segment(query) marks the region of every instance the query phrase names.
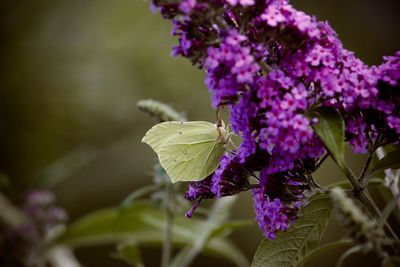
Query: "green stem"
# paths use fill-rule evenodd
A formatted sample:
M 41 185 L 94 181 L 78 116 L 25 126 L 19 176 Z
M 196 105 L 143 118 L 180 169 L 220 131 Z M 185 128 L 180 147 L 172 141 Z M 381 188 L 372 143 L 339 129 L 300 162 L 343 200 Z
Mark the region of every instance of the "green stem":
M 354 174 L 348 167 L 343 158 L 338 158 L 327 149 L 336 163 L 345 175 L 349 182 L 351 182 L 353 195 L 357 198 L 375 219 L 379 219 L 381 217 L 381 213 L 378 207 L 370 195 L 367 188 L 365 184 L 361 184 L 360 182 Z M 385 225 L 386 231 L 389 236 L 396 240 L 400 240 L 396 234 L 392 228 L 389 223 L 386 222 Z M 396 252 L 396 250 L 392 245 L 392 250 Z
M 57 267 L 80 267 L 82 266 L 74 254 L 71 248 L 62 246 L 57 246 L 57 247 L 50 249 L 47 253 L 46 258 L 47 260 L 50 264 L 50 266 Z
M 309 174 L 307 175 L 306 175 L 308 179 L 311 186 L 315 189 L 317 189 L 317 191 L 320 191 L 323 192 L 327 190 L 322 186 L 317 183 L 312 175 L 313 174 Z
M 156 191 L 157 189 L 158 191 L 158 186 L 156 185 L 150 185 L 141 188 L 135 191 L 130 194 L 122 201 L 121 206 L 122 208 L 126 208 L 130 206 L 134 201 L 148 194 Z
M 381 213 L 379 209 L 374 201 L 370 195 L 366 187 L 361 185 L 356 177 L 348 167 L 343 163 L 341 164 L 337 164 L 340 166 L 346 177 L 352 185 L 353 189 L 353 195 L 367 208 L 370 213 L 374 218 L 378 219 L 381 217 Z M 386 231 L 389 235 L 391 237 L 396 240 L 400 240 L 399 239 L 394 231 L 390 225 L 386 222 L 385 223 Z
M 396 175 L 391 169 L 386 169 L 385 171 L 384 169 L 385 177 L 385 182 L 390 189 L 394 197 L 396 198 L 400 195 L 398 186 L 396 182 L 396 180 L 398 180 L 400 174 L 399 171 Z M 378 147 L 380 148 L 377 148 L 376 153 L 379 160 L 380 160 L 385 156 L 385 152 L 383 148 L 382 147 Z M 397 205 L 400 210 L 400 199 L 397 201 Z
M 234 203 L 237 198 L 233 196 L 231 197 L 221 198 L 215 202 L 211 211 L 208 219 L 200 230 L 192 246 L 182 249 L 180 253 L 176 257 L 172 265 L 173 267 L 177 266 L 182 267 L 189 267 L 193 261 L 197 256 L 204 248 L 211 236 L 214 230 L 224 222 L 225 222 Z
M 396 202 L 400 199 L 400 196 L 398 196 L 389 201 L 385 208 L 383 209 L 381 217 L 379 218 L 378 225 L 379 228 L 383 228 L 383 227 L 387 221 L 391 213 L 396 206 Z
M 373 157 L 373 152 L 371 153 L 369 153 L 367 160 L 365 163 L 361 173 L 358 179 L 361 184 L 364 184 L 365 182 L 366 177 L 366 173 L 371 162 Z
M 172 247 L 172 241 L 171 243 L 172 235 L 173 213 L 171 209 L 173 198 L 174 193 L 172 187 L 174 186 L 170 183 L 167 183 L 166 186 L 167 199 L 166 200 L 165 215 L 166 215 L 164 231 L 163 246 L 162 250 L 161 267 L 167 267 L 169 266 Z

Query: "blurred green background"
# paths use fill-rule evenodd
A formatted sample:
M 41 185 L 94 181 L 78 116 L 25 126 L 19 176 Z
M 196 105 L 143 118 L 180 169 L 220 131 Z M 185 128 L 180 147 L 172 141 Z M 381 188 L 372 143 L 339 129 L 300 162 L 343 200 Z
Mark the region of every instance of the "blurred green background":
M 140 99 L 152 98 L 171 104 L 179 111 L 185 111 L 191 120 L 213 120 L 214 112 L 210 107 L 209 95 L 203 81 L 204 74 L 185 60 L 170 57 L 170 48 L 176 41 L 170 35 L 170 23 L 151 13 L 149 1 L 135 0 L 57 0 L 27 0 L 23 1 L 1 0 L 0 5 L 0 140 L 1 153 L 0 171 L 10 178 L 16 195 L 31 187 L 49 188 L 56 193 L 60 204 L 67 209 L 72 220 L 95 209 L 119 203 L 129 192 L 151 182 L 149 173 L 155 160 L 154 155 L 148 147 L 140 143 L 140 139 L 153 122 L 136 109 L 135 103 Z M 356 52 L 359 57 L 369 64 L 380 64 L 382 55 L 390 55 L 400 48 L 399 28 L 400 24 L 400 1 L 396 0 L 299 0 L 291 2 L 297 7 L 315 15 L 322 20 L 328 20 L 340 35 L 345 47 Z M 108 258 L 107 248 L 101 247 L 78 251 L 78 255 L 87 266 L 124 266 Z M 234 234 L 235 242 L 251 257 L 261 239 L 261 233 L 253 226 Z M 235 218 L 254 218 L 249 194 L 243 194 L 235 209 Z M 322 184 L 341 177 L 333 164 L 329 161 L 319 175 Z M 212 264 L 205 257 L 196 266 L 223 266 L 220 262 Z M 326 240 L 337 238 L 338 230 L 334 224 Z M 361 159 L 350 158 L 355 168 Z M 153 250 L 147 255 L 158 255 L 159 251 Z M 311 262 L 309 266 L 320 266 L 315 262 Z M 323 264 L 327 266 L 334 266 L 330 263 Z M 354 259 L 355 264 L 361 260 Z

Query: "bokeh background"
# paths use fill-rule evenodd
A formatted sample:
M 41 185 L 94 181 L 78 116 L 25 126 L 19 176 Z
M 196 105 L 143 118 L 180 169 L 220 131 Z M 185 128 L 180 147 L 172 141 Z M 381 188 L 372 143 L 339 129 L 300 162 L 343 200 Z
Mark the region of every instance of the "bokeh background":
M 209 94 L 203 83 L 204 73 L 193 67 L 188 61 L 170 57 L 170 48 L 176 41 L 170 35 L 170 23 L 150 11 L 150 2 L 141 0 L 26 0 L 20 1 L 0 0 L 0 172 L 10 178 L 14 197 L 33 187 L 48 188 L 56 193 L 59 204 L 66 208 L 72 221 L 82 215 L 99 208 L 117 204 L 130 192 L 152 181 L 149 174 L 155 160 L 153 152 L 140 142 L 141 137 L 154 123 L 136 108 L 136 102 L 147 97 L 169 103 L 179 111 L 184 111 L 191 120 L 214 120 L 214 112 L 210 106 Z M 292 2 L 298 8 L 316 15 L 320 20 L 328 20 L 340 35 L 345 47 L 353 51 L 368 64 L 379 64 L 383 55 L 389 55 L 400 49 L 399 29 L 400 25 L 400 0 L 297 0 Z M 77 251 L 78 256 L 86 266 L 125 266 L 119 262 L 109 259 L 107 247 L 96 247 Z M 261 238 L 258 228 L 254 225 L 234 234 L 235 241 L 251 258 Z M 235 207 L 234 218 L 254 218 L 249 194 L 243 194 Z M 327 183 L 341 177 L 332 162 L 328 162 L 318 174 L 321 183 Z M 202 257 L 195 266 L 230 266 Z M 325 242 L 339 236 L 338 227 L 332 223 Z M 333 259 L 337 259 L 338 253 L 324 255 L 324 266 L 334 266 Z M 348 263 L 374 267 L 372 262 L 355 257 Z M 356 171 L 362 158 L 349 158 Z M 158 249 L 147 252 L 149 258 L 159 255 Z M 317 260 L 309 263 L 309 266 L 321 266 L 321 262 Z

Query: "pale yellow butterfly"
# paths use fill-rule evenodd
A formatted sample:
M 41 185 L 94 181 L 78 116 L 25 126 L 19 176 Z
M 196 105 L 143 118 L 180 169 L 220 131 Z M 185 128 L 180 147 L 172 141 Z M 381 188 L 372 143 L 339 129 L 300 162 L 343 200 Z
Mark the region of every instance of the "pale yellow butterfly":
M 151 128 L 143 137 L 142 142 L 148 144 L 157 154 L 161 165 L 166 171 L 173 183 L 180 181 L 198 181 L 203 179 L 215 171 L 219 164 L 219 160 L 226 150 L 224 145 L 229 141 L 229 135 L 223 124 L 221 125 L 203 121 L 184 122 L 170 121 L 158 124 Z

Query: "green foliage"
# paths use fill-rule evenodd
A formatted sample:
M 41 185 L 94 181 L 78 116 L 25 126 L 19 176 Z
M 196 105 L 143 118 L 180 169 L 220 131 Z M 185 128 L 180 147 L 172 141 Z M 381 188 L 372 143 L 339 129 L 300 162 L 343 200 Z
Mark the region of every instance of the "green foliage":
M 344 135 L 345 127 L 344 122 L 340 114 L 337 110 L 333 108 L 323 107 L 319 107 L 309 111 L 308 116 L 311 118 L 317 118 L 318 122 L 312 125 L 314 130 L 324 143 L 326 148 L 337 163 L 342 169 L 345 165 L 344 160 Z
M 252 225 L 254 225 L 254 220 L 231 220 L 220 224 L 216 229 L 214 229 L 210 236 L 225 236 L 231 233 L 233 230 L 243 228 Z
M 299 263 L 298 265 L 301 266 L 304 264 L 309 260 L 314 257 L 320 254 L 325 253 L 328 251 L 334 250 L 335 249 L 350 246 L 354 243 L 350 240 L 344 240 L 346 239 L 342 240 L 341 240 L 333 242 L 330 243 L 322 246 L 320 246 L 311 251 L 306 255 L 305 255 Z
M 396 150 L 388 153 L 380 160 L 373 166 L 370 172 L 372 174 L 378 171 L 381 171 L 387 169 L 396 169 L 400 168 L 400 150 Z
M 331 189 L 337 187 L 339 187 L 345 189 L 351 189 L 352 187 L 351 183 L 347 181 L 340 181 L 332 183 L 325 187 L 328 189 Z M 375 187 L 383 185 L 383 182 L 381 178 L 372 178 L 374 179 L 370 179 L 368 183 L 368 186 L 373 187 Z
M 142 142 L 147 144 L 157 153 L 161 165 L 166 171 L 173 183 L 180 181 L 198 181 L 203 179 L 212 173 L 218 167 L 220 158 L 225 151 L 224 145 L 228 139 L 226 131 L 223 127 L 217 127 L 216 124 L 202 121 L 182 122 L 174 121 L 170 121 L 155 125 L 143 137 Z
M 237 224 L 233 223 L 229 225 L 226 221 L 229 215 L 229 213 L 237 197 L 233 196 L 222 198 L 216 201 L 211 210 L 207 221 L 203 224 L 201 229 L 197 232 L 197 236 L 194 239 L 192 244 L 186 247 L 180 251 L 171 264 L 170 267 L 188 267 L 196 256 L 204 249 L 205 249 L 209 241 L 213 236 L 215 237 L 219 233 L 223 234 L 227 231 L 231 231 L 229 228 L 233 226 L 238 226 Z M 247 267 L 249 265 L 247 259 L 243 256 L 239 250 L 239 253 L 232 251 L 231 257 L 233 257 L 238 265 Z
M 298 221 L 286 232 L 279 233 L 276 240 L 272 241 L 265 239 L 263 240 L 256 253 L 253 260 L 252 267 L 293 267 L 302 266 L 301 263 L 306 255 L 315 248 L 322 237 L 329 220 L 332 208 L 330 200 L 327 195 L 318 195 L 311 200 L 308 205 L 301 209 Z
M 337 187 L 330 190 L 330 195 L 336 212 L 335 213 L 338 220 L 344 229 L 347 236 L 360 245 L 365 245 L 365 252 L 375 247 L 380 247 L 380 241 L 383 235 L 382 231 L 378 228 L 377 223 L 374 217 L 372 217 L 347 194 L 342 188 Z
M 100 210 L 93 212 L 74 222 L 54 241 L 53 245 L 66 245 L 74 247 L 97 245 L 107 243 L 113 243 L 125 240 L 133 241 L 141 245 L 154 245 L 161 246 L 163 239 L 163 230 L 165 223 L 165 213 L 146 202 L 137 202 L 128 207 L 123 208 L 117 207 Z M 209 221 L 193 218 L 189 220 L 182 217 L 174 218 L 174 223 L 172 227 L 172 242 L 177 245 L 186 246 L 191 246 L 198 238 L 200 232 L 208 225 Z M 216 255 L 224 258 L 239 266 L 244 266 L 245 257 L 236 246 L 227 239 L 221 236 L 212 236 L 204 244 L 204 252 Z
M 117 251 L 112 256 L 115 258 L 123 260 L 131 266 L 136 267 L 144 267 L 144 265 L 142 261 L 140 251 L 136 242 L 128 241 L 124 241 L 126 242 L 122 242 L 117 245 Z
M 377 188 L 377 190 L 379 195 L 382 199 L 385 204 L 386 202 L 388 206 L 392 201 L 393 201 L 394 197 L 393 193 L 390 188 L 389 188 L 386 186 L 381 186 Z M 396 221 L 400 221 L 400 209 L 396 208 L 392 211 L 392 213 L 391 214 Z M 379 178 L 382 180 L 385 178 Z M 382 215 L 383 217 L 383 214 Z
M 153 184 L 137 189 L 139 190 L 136 190 L 130 194 L 122 201 L 121 206 L 123 208 L 129 208 L 132 204 L 134 202 L 138 199 L 147 194 L 155 192 L 158 188 L 158 186 Z
M 386 206 L 383 210 L 381 215 L 378 221 L 378 226 L 379 228 L 383 228 L 385 224 L 391 213 L 395 208 L 399 199 L 400 199 L 400 196 L 396 196 L 388 202 Z

